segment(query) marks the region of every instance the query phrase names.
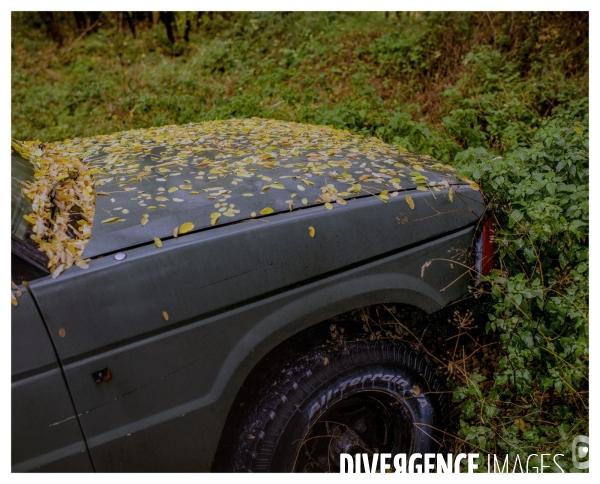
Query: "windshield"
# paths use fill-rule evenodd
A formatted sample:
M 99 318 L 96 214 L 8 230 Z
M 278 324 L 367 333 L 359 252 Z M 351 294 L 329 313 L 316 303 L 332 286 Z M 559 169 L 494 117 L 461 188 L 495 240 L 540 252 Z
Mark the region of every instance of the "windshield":
M 22 216 L 32 212 L 30 200 L 25 197 L 21 191 L 23 181 L 33 181 L 34 177 L 34 169 L 31 163 L 22 157 L 16 152 L 11 153 L 11 233 L 24 241 L 30 225 Z

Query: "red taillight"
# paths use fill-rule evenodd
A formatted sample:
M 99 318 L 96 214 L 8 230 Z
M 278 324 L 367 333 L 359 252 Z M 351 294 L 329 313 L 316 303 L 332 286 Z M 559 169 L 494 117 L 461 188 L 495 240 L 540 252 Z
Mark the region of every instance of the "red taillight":
M 484 223 L 476 247 L 476 265 L 475 269 L 477 278 L 488 275 L 492 271 L 494 263 L 494 248 L 493 241 L 494 225 L 492 217 L 488 217 Z

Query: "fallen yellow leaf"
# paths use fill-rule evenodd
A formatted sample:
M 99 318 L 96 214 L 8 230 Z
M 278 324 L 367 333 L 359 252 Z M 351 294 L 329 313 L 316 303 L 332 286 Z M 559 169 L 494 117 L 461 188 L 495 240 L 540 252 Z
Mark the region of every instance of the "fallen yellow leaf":
M 314 238 L 315 234 L 315 230 L 314 227 L 310 226 L 309 229 L 309 234 L 311 238 Z
M 268 207 L 267 207 L 260 211 L 260 214 L 265 215 L 273 213 L 274 210 L 272 208 Z
M 165 311 L 163 311 L 162 314 L 164 319 L 167 321 L 169 320 L 169 316 L 167 312 Z
M 326 204 L 325 202 L 325 207 L 329 210 L 333 210 L 333 207 L 331 203 L 327 202 Z
M 162 243 L 161 239 L 160 239 L 156 237 L 154 237 L 154 242 L 157 247 L 160 248 L 162 247 Z
M 410 208 L 413 209 L 415 208 L 415 205 L 413 200 L 411 196 L 406 194 L 405 199 Z
M 184 234 L 189 232 L 193 230 L 195 226 L 194 225 L 194 224 L 190 222 L 186 222 L 180 226 L 179 231 L 180 234 Z

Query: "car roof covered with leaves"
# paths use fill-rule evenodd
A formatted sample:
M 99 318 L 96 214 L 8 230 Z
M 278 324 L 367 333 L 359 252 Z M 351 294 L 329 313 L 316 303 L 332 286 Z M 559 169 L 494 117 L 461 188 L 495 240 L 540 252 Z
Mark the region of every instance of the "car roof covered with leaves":
M 49 257 L 51 269 L 59 272 L 73 263 L 86 267 L 83 259 L 154 241 L 160 246 L 160 239 L 229 223 L 317 206 L 324 210 L 341 210 L 354 199 L 366 196 L 377 196 L 384 202 L 406 190 L 416 189 L 437 192 L 458 182 L 451 166 L 439 163 L 426 155 L 415 155 L 374 138 L 367 139 L 352 133 L 327 127 L 255 118 L 250 118 L 143 129 L 47 144 L 36 142 L 13 142 L 13 146 L 34 164 L 36 171 L 35 182 L 26 185 L 23 191 L 32 201 L 34 213 L 25 217 L 33 226 L 33 238 Z M 59 214 L 45 202 L 51 193 Z M 405 196 L 408 204 L 413 203 L 410 196 Z

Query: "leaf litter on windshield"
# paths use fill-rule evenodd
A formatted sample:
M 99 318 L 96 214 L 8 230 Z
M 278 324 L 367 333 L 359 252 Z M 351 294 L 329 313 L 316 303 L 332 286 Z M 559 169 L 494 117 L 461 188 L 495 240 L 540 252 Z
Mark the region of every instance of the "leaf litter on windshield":
M 157 127 L 44 144 L 38 141 L 13 141 L 11 145 L 35 166 L 34 183 L 24 183 L 23 192 L 32 202 L 32 213 L 23 217 L 32 225 L 32 239 L 49 258 L 49 268 L 54 277 L 73 264 L 86 269 L 87 263 L 82 258 L 84 248 L 90 237 L 96 208 L 95 196 L 111 197 L 111 192 L 105 187 L 112 186 L 136 196 L 131 198 L 147 210 L 159 211 L 171 203 L 184 203 L 191 197 L 202 195 L 215 203 L 213 211 L 205 221 L 173 227 L 173 235 L 189 232 L 204 225 L 215 225 L 224 217 L 243 220 L 277 212 L 270 206 L 257 206 L 246 213 L 228 201 L 234 190 L 250 201 L 269 190 L 291 192 L 286 208 L 291 211 L 314 203 L 306 198 L 295 198 L 309 187 L 319 188 L 320 196 L 313 201 L 334 211 L 334 203 L 341 208 L 351 199 L 359 195 L 374 194 L 384 203 L 406 187 L 437 191 L 451 186 L 447 180 L 430 181 L 427 175 L 433 170 L 454 180 L 453 167 L 436 162 L 428 156 L 413 155 L 400 147 L 387 144 L 376 138 L 365 138 L 347 131 L 326 127 L 256 118 L 213 121 Z M 156 187 L 153 194 L 137 188 L 136 183 L 150 179 L 163 182 L 170 178 L 177 180 L 177 185 L 170 188 Z M 103 224 L 119 224 L 127 221 L 129 208 L 119 207 L 101 220 Z M 140 222 L 159 248 L 163 244 L 152 232 L 152 217 L 145 213 Z M 413 198 L 406 196 L 407 203 L 414 209 Z M 256 190 L 257 180 L 262 181 L 262 189 Z M 53 204 L 49 199 L 54 189 Z

